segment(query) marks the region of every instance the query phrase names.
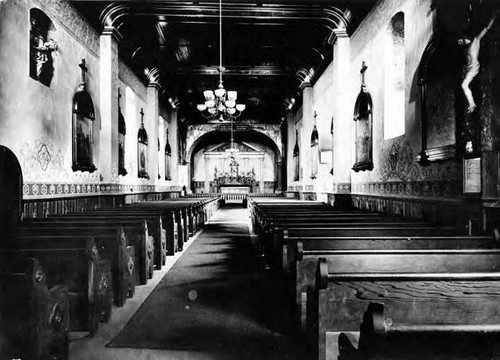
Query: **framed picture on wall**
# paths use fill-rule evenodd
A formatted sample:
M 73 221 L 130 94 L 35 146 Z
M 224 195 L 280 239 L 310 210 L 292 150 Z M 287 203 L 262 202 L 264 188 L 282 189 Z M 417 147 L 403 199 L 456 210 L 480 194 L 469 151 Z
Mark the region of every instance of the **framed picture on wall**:
M 481 194 L 481 163 L 480 158 L 471 158 L 469 159 L 463 159 L 463 194 Z

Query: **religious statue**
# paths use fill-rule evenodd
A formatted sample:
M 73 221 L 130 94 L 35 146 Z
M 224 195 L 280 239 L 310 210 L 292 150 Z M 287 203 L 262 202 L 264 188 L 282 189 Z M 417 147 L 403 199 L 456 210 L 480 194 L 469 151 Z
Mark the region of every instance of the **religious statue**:
M 472 81 L 477 75 L 480 69 L 480 64 L 478 59 L 480 48 L 480 41 L 492 26 L 498 14 L 496 11 L 484 29 L 483 29 L 474 37 L 465 36 L 458 39 L 458 43 L 464 50 L 466 54 L 466 58 L 463 71 L 463 78 L 461 86 L 468 103 L 468 113 L 472 113 L 477 106 L 474 100 L 472 92 L 469 86 Z
M 52 77 L 50 66 L 51 62 L 51 53 L 57 50 L 57 43 L 52 39 L 46 40 L 35 18 L 31 22 L 30 41 L 31 49 L 30 53 L 31 57 L 30 62 L 30 73 L 31 77 L 48 85 Z

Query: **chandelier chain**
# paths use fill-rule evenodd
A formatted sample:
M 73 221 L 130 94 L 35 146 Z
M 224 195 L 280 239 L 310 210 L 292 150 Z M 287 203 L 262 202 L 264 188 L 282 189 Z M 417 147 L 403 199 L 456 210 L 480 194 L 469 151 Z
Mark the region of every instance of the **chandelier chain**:
M 237 91 L 225 91 L 223 84 L 222 75 L 224 71 L 223 62 L 223 52 L 222 48 L 223 44 L 222 39 L 222 0 L 219 0 L 219 69 L 219 81 L 218 88 L 214 90 L 205 90 L 203 94 L 205 98 L 205 102 L 197 105 L 197 108 L 204 117 L 210 120 L 224 122 L 239 117 L 246 107 L 244 104 L 236 103 L 237 97 Z

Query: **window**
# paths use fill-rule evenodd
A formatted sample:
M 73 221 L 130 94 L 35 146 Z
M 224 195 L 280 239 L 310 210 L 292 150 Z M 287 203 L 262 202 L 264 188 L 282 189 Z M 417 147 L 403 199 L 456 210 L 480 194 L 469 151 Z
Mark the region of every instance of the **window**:
M 142 108 L 140 113 L 141 117 L 141 125 L 138 132 L 138 178 L 144 178 L 149 179 L 149 175 L 147 171 L 148 165 L 148 136 L 145 128 L 144 127 L 144 112 Z
M 72 149 L 73 165 L 72 167 L 74 171 L 87 171 L 91 173 L 96 170 L 93 160 L 94 132 L 93 130 L 95 117 L 94 105 L 90 94 L 87 90 L 86 77 L 87 68 L 85 64 L 85 59 L 82 59 L 80 66 L 82 73 L 82 82 L 73 97 L 72 115 L 72 122 L 73 144 Z
M 125 119 L 121 110 L 120 102 L 121 96 L 120 88 L 118 91 L 118 155 L 119 171 L 119 175 L 123 176 L 127 175 L 127 171 L 125 168 L 125 146 L 126 124 Z
M 29 69 L 30 77 L 47 86 L 50 86 L 54 73 L 52 53 L 57 50 L 57 43 L 53 38 L 55 33 L 55 29 L 51 20 L 43 11 L 34 8 L 30 10 L 30 54 Z
M 385 85 L 384 108 L 384 139 L 389 139 L 405 134 L 405 54 L 404 31 L 404 13 L 400 12 L 393 16 L 387 30 L 385 45 Z

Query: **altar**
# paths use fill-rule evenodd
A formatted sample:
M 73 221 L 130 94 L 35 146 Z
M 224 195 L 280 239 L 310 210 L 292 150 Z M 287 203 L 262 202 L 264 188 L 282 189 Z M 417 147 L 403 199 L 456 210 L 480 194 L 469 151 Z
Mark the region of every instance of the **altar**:
M 245 173 L 239 173 L 239 165 L 235 158 L 231 156 L 230 168 L 230 172 L 217 173 L 215 168 L 214 181 L 217 188 L 217 193 L 247 194 L 253 192 L 259 188 L 259 182 L 255 178 L 255 173 L 253 169 Z
M 232 194 L 248 194 L 252 192 L 251 190 L 252 190 L 250 185 L 240 186 L 242 185 L 220 185 L 220 193 L 225 194 L 231 193 Z

